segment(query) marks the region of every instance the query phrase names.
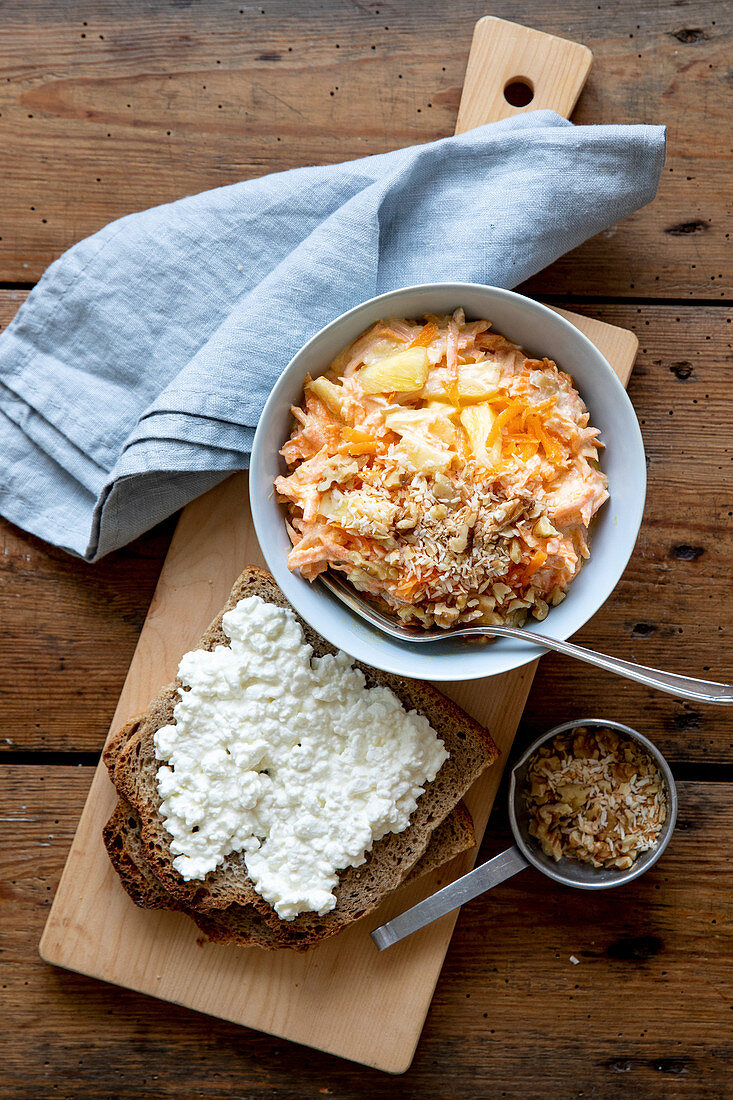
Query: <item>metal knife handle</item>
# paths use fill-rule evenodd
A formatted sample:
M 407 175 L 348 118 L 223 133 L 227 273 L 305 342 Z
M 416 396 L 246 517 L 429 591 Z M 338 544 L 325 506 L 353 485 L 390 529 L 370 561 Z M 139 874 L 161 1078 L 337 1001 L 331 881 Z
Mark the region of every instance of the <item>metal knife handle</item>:
M 455 881 L 371 932 L 371 937 L 380 951 L 394 944 L 509 878 L 530 865 L 517 847 L 513 846 Z

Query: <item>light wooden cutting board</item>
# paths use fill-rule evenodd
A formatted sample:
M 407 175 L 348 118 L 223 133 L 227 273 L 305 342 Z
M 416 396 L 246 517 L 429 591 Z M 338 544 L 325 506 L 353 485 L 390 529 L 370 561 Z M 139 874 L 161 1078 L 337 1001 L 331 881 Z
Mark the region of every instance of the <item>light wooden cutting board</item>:
M 115 805 L 115 793 L 101 763 L 96 773 L 41 942 L 40 952 L 46 961 L 394 1073 L 405 1071 L 411 1062 L 454 927 L 455 913 L 381 954 L 369 938 L 369 931 L 471 867 L 475 851 L 457 858 L 442 871 L 398 892 L 371 916 L 305 954 L 211 945 L 184 915 L 138 910 L 122 889 L 102 847 L 101 828 Z M 112 724 L 113 730 L 146 705 L 162 684 L 174 678 L 180 656 L 192 646 L 225 601 L 233 581 L 246 563 L 262 563 L 249 515 L 246 474 L 238 474 L 187 507 L 176 529 Z M 587 48 L 489 17 L 476 26 L 457 127 L 459 132 L 515 113 L 502 94 L 508 83 L 521 76 L 535 92 L 528 109 L 545 107 L 569 116 L 587 77 L 592 58 Z M 440 687 L 490 729 L 506 761 L 536 667 L 531 665 L 503 676 Z M 631 372 L 638 342 L 631 332 L 564 312 L 600 348 L 625 384 Z M 466 799 L 481 838 L 500 781 L 502 765 L 497 764 L 476 784 Z

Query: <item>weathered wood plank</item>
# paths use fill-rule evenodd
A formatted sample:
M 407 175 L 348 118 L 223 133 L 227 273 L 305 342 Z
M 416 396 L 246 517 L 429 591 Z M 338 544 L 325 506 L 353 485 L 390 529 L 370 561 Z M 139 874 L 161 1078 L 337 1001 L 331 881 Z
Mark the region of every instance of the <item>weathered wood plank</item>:
M 204 189 L 307 163 L 332 162 L 452 134 L 473 27 L 486 8 L 479 0 L 457 0 L 448 8 L 439 0 L 351 3 L 335 0 L 308 6 L 273 0 L 261 6 L 215 3 L 150 5 L 143 0 L 93 0 L 82 7 L 44 0 L 13 0 L 3 6 L 3 34 L 0 40 L 0 129 L 6 159 L 1 200 L 0 280 L 32 281 L 68 246 L 120 215 Z M 613 6 L 536 0 L 521 16 L 535 28 L 585 43 L 594 51 L 595 64 L 575 117 L 577 122 L 663 122 L 669 124 L 669 157 L 658 199 L 653 205 L 574 252 L 532 282 L 533 292 L 718 298 L 731 288 L 725 279 L 726 213 L 730 208 L 728 150 L 724 143 L 727 31 L 716 0 L 688 0 L 661 7 L 653 0 Z M 491 13 L 509 19 L 517 17 L 516 4 L 497 0 Z
M 599 895 L 555 889 L 530 871 L 467 906 L 461 916 L 413 1067 L 399 1083 L 401 1094 L 420 1100 L 441 1095 L 474 1100 L 488 1096 L 539 1097 L 551 1090 L 556 1096 L 725 1097 L 733 1055 L 729 1022 L 733 971 L 729 948 L 733 917 L 731 869 L 727 857 L 733 814 L 729 785 L 682 783 L 678 831 L 660 864 L 635 884 Z M 36 955 L 36 946 L 92 774 L 92 769 L 1 766 L 0 771 L 0 927 L 3 945 L 2 990 L 6 1035 L 3 1063 L 3 1097 L 26 1100 L 48 1095 L 102 1097 L 263 1097 L 273 1095 L 302 1100 L 324 1096 L 393 1098 L 396 1085 L 392 1078 L 196 1014 L 45 966 Z M 482 848 L 482 857 L 494 855 L 507 841 L 501 810 Z
M 723 537 L 733 509 L 729 432 L 729 357 L 733 329 L 727 308 L 595 306 L 587 310 L 603 320 L 635 330 L 642 343 L 629 390 L 641 420 L 649 459 L 649 482 L 646 516 L 636 551 L 619 586 L 604 607 L 578 635 L 580 643 L 646 663 L 716 679 L 730 678 L 731 571 L 730 540 Z M 174 526 L 169 523 L 92 567 L 0 521 L 3 549 L 0 559 L 0 668 L 13 669 L 0 690 L 0 714 L 4 731 L 0 751 L 69 750 L 97 751 L 102 745 Z M 702 762 L 733 760 L 731 717 L 720 708 L 696 708 L 553 655 L 542 660 L 524 717 L 524 736 L 569 718 L 593 712 L 642 726 L 671 758 Z M 22 292 L 0 292 L 0 323 L 6 324 L 25 296 Z
M 607 306 L 589 311 L 603 320 L 633 329 L 640 339 L 640 350 L 628 390 L 640 420 L 647 454 L 648 489 L 645 516 L 635 551 L 622 579 L 607 603 L 575 638 L 581 644 L 646 664 L 715 680 L 731 681 L 730 643 L 733 596 L 730 534 L 733 510 L 733 449 L 730 445 L 730 361 L 733 333 L 730 310 Z M 523 718 L 522 736 L 529 737 L 570 718 L 600 714 L 643 729 L 675 760 L 733 760 L 733 716 L 721 708 L 692 705 L 597 672 L 554 654 L 541 661 Z

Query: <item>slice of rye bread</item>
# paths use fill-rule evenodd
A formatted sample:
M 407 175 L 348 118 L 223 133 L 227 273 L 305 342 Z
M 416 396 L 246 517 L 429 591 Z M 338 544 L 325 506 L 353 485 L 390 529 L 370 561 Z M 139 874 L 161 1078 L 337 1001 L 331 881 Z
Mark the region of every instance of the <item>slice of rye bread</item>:
M 111 817 L 103 829 L 103 838 L 110 859 L 127 893 L 139 907 L 147 909 L 163 909 L 182 911 L 181 903 L 169 894 L 155 876 L 142 857 L 141 825 L 139 815 L 124 799 L 120 799 Z M 244 945 L 256 945 L 266 949 L 273 949 L 278 945 L 273 942 L 271 931 L 261 915 L 252 906 L 244 906 L 238 916 L 238 941 Z
M 166 890 L 143 857 L 141 821 L 138 812 L 121 796 L 113 813 L 103 830 L 103 840 L 112 864 L 120 878 L 124 888 L 135 904 L 144 909 L 162 909 L 182 911 L 182 904 Z M 243 906 L 237 916 L 237 931 L 228 942 L 237 942 L 243 945 L 256 945 L 265 949 L 276 949 L 271 931 L 261 915 L 252 906 Z M 112 773 L 121 750 L 139 728 L 140 720 L 140 715 L 130 720 L 110 738 L 103 754 L 104 762 Z M 222 919 L 226 928 L 226 917 Z
M 223 864 L 200 881 L 185 882 L 173 868 L 169 837 L 159 813 L 160 800 L 157 793 L 157 768 L 153 738 L 156 730 L 174 720 L 173 709 L 179 697 L 179 681 L 164 688 L 144 715 L 132 722 L 136 726 L 128 742 L 117 752 L 114 747 L 124 737 L 114 738 L 111 759 L 115 787 L 141 814 L 144 859 L 167 890 L 187 909 L 204 913 L 236 904 L 254 906 L 274 928 L 281 930 L 286 925 L 292 937 L 313 932 L 326 936 L 334 923 L 340 927 L 370 910 L 404 879 L 426 849 L 431 833 L 453 808 L 473 782 L 498 755 L 494 742 L 482 727 L 431 686 L 400 678 L 360 665 L 369 686 L 380 684 L 390 687 L 408 709 L 420 710 L 437 730 L 451 755 L 418 803 L 409 828 L 400 834 L 390 834 L 375 844 L 364 865 L 340 872 L 336 908 L 322 918 L 308 912 L 285 923 L 253 888 L 241 853 L 232 853 Z M 280 606 L 289 606 L 267 571 L 248 567 L 235 584 L 226 607 L 203 636 L 199 647 L 209 649 L 229 642 L 221 627 L 222 614 L 246 596 L 257 595 Z M 302 621 L 305 636 L 317 655 L 335 651 Z
M 235 903 L 223 910 L 211 910 L 207 913 L 189 912 L 188 914 L 202 931 L 213 941 L 222 944 L 236 944 L 243 945 L 256 942 L 258 946 L 266 946 L 273 949 L 289 948 L 300 951 L 304 951 L 341 930 L 344 925 L 333 922 L 325 929 L 297 927 L 297 922 L 279 921 L 279 928 L 269 928 L 272 940 L 267 946 L 261 942 L 248 939 L 251 918 L 247 907 Z M 427 850 L 414 866 L 400 885 L 395 890 L 444 865 L 447 861 L 472 847 L 475 843 L 475 834 L 471 817 L 464 803 L 460 802 L 449 816 L 436 829 Z
M 488 734 L 431 688 L 366 670 L 367 677 L 373 682 L 391 683 L 408 707 L 414 705 L 424 710 L 453 748 L 453 755 L 431 787 L 435 796 L 431 808 L 428 794 L 421 799 L 422 819 L 418 837 L 413 826 L 398 837 L 393 834 L 375 847 L 366 865 L 343 872 L 340 887 L 342 910 L 348 909 L 348 920 L 366 911 L 363 896 L 369 908 L 401 881 L 426 848 L 430 833 L 464 789 L 497 754 Z M 172 719 L 179 692 L 173 684 L 161 694 L 144 717 L 131 725 L 137 726 L 128 745 L 120 751 L 113 775 L 118 786 L 142 812 L 146 858 L 157 877 L 189 909 L 223 908 L 232 903 L 253 904 L 279 929 L 284 924 L 250 885 L 242 857 L 233 857 L 201 883 L 186 884 L 171 867 L 168 836 L 157 813 L 157 769 L 152 738 L 155 730 Z M 285 602 L 269 575 L 259 570 L 248 570 L 236 585 L 228 607 L 244 596 L 255 592 L 282 606 Z M 202 641 L 204 645 L 227 644 L 220 627 L 221 615 Z M 292 925 L 308 925 L 310 914 L 287 924 L 292 933 L 306 930 Z M 321 653 L 328 648 L 309 630 L 309 639 Z M 116 740 L 123 740 L 129 733 L 130 725 Z M 459 757 L 468 765 L 463 769 L 458 768 Z M 324 918 L 319 919 L 318 932 L 326 931 L 321 927 Z M 108 757 L 113 755 L 114 741 Z
M 143 858 L 140 817 L 132 806 L 121 797 L 103 831 L 103 839 L 111 861 L 128 895 L 141 908 L 183 911 L 181 903 L 166 891 Z M 209 918 L 194 912 L 188 914 L 211 939 L 220 943 L 233 943 L 242 946 L 255 945 L 265 949 L 277 949 L 285 946 L 304 951 L 323 938 L 320 934 L 303 934 L 298 938 L 280 934 L 269 926 L 253 907 L 234 904 L 226 909 L 212 912 Z M 451 859 L 473 847 L 475 840 L 472 818 L 464 803 L 460 802 L 434 832 L 427 850 L 405 879 L 404 885 L 438 869 Z

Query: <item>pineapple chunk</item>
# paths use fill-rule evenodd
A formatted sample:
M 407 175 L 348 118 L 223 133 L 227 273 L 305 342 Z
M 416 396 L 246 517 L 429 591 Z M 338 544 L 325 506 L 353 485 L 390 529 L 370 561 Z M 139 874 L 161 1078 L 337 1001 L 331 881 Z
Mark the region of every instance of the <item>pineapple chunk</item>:
M 385 357 L 361 368 L 358 378 L 364 393 L 407 392 L 421 389 L 427 377 L 429 368 L 427 350 L 421 347 L 415 347 L 396 354 Z
M 403 408 L 398 406 L 395 411 L 389 412 L 385 415 L 384 423 L 388 429 L 399 434 L 411 431 L 429 430 L 431 426 L 433 417 L 424 409 Z
M 400 464 L 417 472 L 428 474 L 445 471 L 452 463 L 454 454 L 437 444 L 433 444 L 427 439 L 415 433 L 406 433 L 400 442 L 394 450 L 394 455 Z
M 458 382 L 456 394 L 459 401 L 467 402 L 484 401 L 496 395 L 497 389 L 501 375 L 500 367 L 492 361 L 485 361 L 478 363 L 458 363 Z M 423 396 L 433 401 L 452 403 L 454 381 L 446 367 L 432 367 L 423 390 Z
M 446 366 L 433 366 L 430 370 L 422 394 L 423 398 L 431 402 L 448 403 L 452 407 L 452 400 L 449 392 L 452 380 Z
M 332 412 L 340 416 L 343 416 L 344 398 L 343 387 L 336 384 L 323 376 L 312 380 L 308 383 L 307 388 L 317 396 L 327 407 Z
M 487 450 L 487 440 L 495 419 L 495 415 L 487 403 L 467 407 L 461 410 L 460 419 L 469 441 L 475 459 L 478 464 L 491 468 L 501 460 L 501 437 L 497 440 Z
M 454 422 L 457 412 L 454 406 L 438 401 L 432 401 L 427 402 L 426 408 L 433 416 L 432 433 L 452 447 L 456 445 L 456 428 Z
M 462 400 L 486 400 L 495 395 L 501 372 L 499 366 L 491 362 L 483 362 L 459 366 L 458 398 Z
M 455 407 L 437 397 L 426 400 L 424 407 L 432 413 L 443 418 L 454 420 L 458 413 Z
M 390 430 L 402 435 L 406 433 L 431 433 L 439 439 L 450 445 L 455 444 L 456 434 L 456 429 L 448 417 L 427 407 L 419 409 L 402 409 L 388 414 L 385 418 L 385 426 Z
M 431 433 L 450 447 L 454 447 L 456 443 L 456 428 L 448 416 L 439 415 L 435 416 L 431 425 Z

